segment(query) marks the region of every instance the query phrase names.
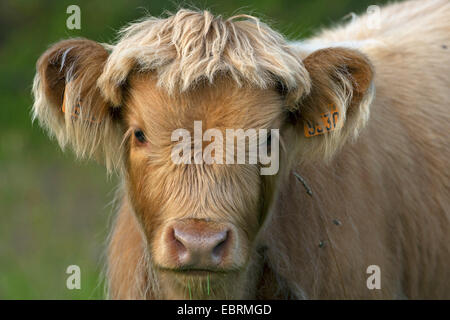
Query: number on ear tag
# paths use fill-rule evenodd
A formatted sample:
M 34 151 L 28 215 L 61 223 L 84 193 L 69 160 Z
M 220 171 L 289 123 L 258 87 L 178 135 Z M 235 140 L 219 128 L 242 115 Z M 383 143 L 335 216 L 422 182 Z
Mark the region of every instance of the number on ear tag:
M 305 121 L 304 128 L 304 133 L 306 137 L 311 137 L 324 134 L 340 128 L 340 116 L 339 112 L 336 107 L 334 110 L 321 114 L 320 116 L 322 123 L 315 122 L 313 123 L 308 120 Z

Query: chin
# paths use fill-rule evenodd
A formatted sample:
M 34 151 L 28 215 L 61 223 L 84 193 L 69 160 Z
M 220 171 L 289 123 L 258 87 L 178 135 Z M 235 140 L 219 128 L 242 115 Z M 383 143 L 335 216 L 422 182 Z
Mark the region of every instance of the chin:
M 198 300 L 221 299 L 244 299 L 249 298 L 249 293 L 246 288 L 247 284 L 246 277 L 247 273 L 245 269 L 223 271 L 201 270 L 179 270 L 173 269 L 157 268 L 156 276 L 158 277 L 163 299 L 178 300 Z

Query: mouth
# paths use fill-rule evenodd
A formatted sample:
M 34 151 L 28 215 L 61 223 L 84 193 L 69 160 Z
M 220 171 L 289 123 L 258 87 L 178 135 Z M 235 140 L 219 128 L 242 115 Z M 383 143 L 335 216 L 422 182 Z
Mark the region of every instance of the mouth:
M 237 272 L 234 270 L 230 270 L 210 269 L 188 268 L 166 268 L 160 267 L 159 269 L 164 272 L 166 273 L 170 273 L 179 276 L 192 276 L 201 278 L 205 277 L 216 277 L 221 275 L 225 275 L 230 273 Z
M 236 275 L 241 271 L 238 269 L 221 269 L 213 268 L 215 269 L 203 268 L 176 268 L 158 267 L 158 269 L 161 273 L 171 277 L 183 283 L 187 280 L 192 281 L 206 281 L 210 282 L 223 281 L 231 276 Z
M 207 270 L 197 269 L 190 269 L 192 270 L 188 270 L 172 271 L 176 274 L 184 276 L 188 276 L 202 278 L 210 276 L 215 276 L 218 274 L 220 274 L 220 272 Z M 221 273 L 224 274 L 224 272 Z

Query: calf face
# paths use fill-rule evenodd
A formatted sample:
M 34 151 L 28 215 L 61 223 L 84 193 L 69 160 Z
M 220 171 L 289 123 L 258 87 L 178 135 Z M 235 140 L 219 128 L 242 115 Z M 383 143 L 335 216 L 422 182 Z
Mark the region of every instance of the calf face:
M 280 95 L 273 90 L 260 90 L 240 88 L 228 79 L 218 80 L 213 87 L 207 84 L 191 92 L 172 96 L 156 86 L 156 80 L 150 75 L 131 76 L 129 94 L 124 108 L 126 126 L 129 130 L 129 152 L 126 159 L 129 193 L 136 214 L 143 227 L 148 243 L 154 265 L 162 272 L 176 280 L 172 287 L 178 285 L 184 290 L 188 277 L 204 278 L 214 282 L 216 276 L 223 280 L 229 274 L 233 277 L 247 266 L 256 234 L 263 220 L 264 183 L 257 164 L 193 164 L 176 164 L 170 158 L 176 142 L 171 141 L 171 134 L 181 127 L 193 133 L 194 121 L 201 121 L 203 130 L 214 128 L 225 133 L 225 129 L 271 128 L 280 126 L 283 116 Z
M 338 48 L 315 51 L 303 61 L 293 53 L 280 35 L 255 20 L 235 21 L 212 17 L 209 13 L 199 13 L 182 10 L 174 16 L 164 19 L 150 19 L 127 29 L 123 37 L 109 53 L 100 44 L 84 39 L 67 40 L 54 45 L 40 58 L 34 86 L 34 115 L 63 146 L 70 144 L 78 156 L 94 156 L 104 160 L 108 168 L 118 168 L 126 186 L 127 197 L 138 220 L 147 246 L 146 257 L 165 298 L 185 298 L 187 285 L 196 298 L 219 297 L 236 298 L 249 296 L 258 268 L 257 248 L 264 243 L 257 235 L 270 213 L 271 204 L 276 195 L 277 186 L 295 162 L 328 158 L 351 136 L 355 136 L 367 119 L 371 95 L 372 70 L 366 58 L 356 51 Z M 189 154 L 189 163 L 175 163 L 171 155 L 178 142 L 173 140 L 173 133 L 181 128 L 194 135 L 194 122 L 202 123 L 202 134 L 212 128 L 226 137 L 226 129 L 278 129 L 280 142 L 279 170 L 273 175 L 261 175 L 261 163 L 228 164 L 195 162 L 196 153 Z M 323 114 L 335 111 L 339 127 L 327 133 Z M 316 126 L 326 133 L 313 137 L 305 136 L 305 126 Z M 199 150 L 205 151 L 210 143 L 202 141 Z M 219 141 L 224 147 L 223 158 L 229 151 L 223 141 Z M 259 144 L 272 145 L 270 141 L 257 140 Z M 195 149 L 194 142 L 188 149 Z

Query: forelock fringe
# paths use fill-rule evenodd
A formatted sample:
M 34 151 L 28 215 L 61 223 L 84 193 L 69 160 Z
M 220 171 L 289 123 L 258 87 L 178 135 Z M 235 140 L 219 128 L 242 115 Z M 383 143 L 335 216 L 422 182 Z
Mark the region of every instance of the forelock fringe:
M 281 35 L 255 17 L 247 15 L 237 15 L 227 19 L 220 16 L 214 16 L 208 11 L 201 12 L 183 9 L 165 18 L 148 17 L 143 20 L 131 24 L 120 31 L 120 36 L 109 57 L 98 83 L 105 97 L 115 105 L 121 104 L 121 87 L 131 72 L 155 72 L 158 79 L 158 85 L 171 93 L 187 91 L 201 81 L 213 82 L 216 76 L 221 75 L 229 76 L 239 85 L 249 85 L 264 89 L 280 83 L 288 92 L 294 92 L 294 99 L 298 99 L 309 90 L 310 83 L 308 74 L 300 59 L 295 54 Z

